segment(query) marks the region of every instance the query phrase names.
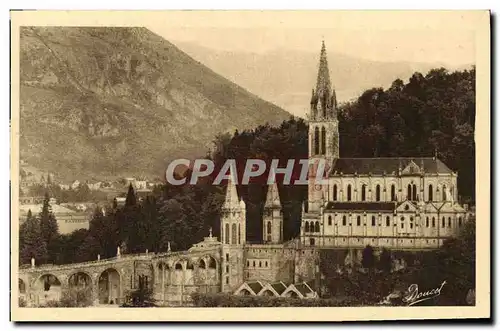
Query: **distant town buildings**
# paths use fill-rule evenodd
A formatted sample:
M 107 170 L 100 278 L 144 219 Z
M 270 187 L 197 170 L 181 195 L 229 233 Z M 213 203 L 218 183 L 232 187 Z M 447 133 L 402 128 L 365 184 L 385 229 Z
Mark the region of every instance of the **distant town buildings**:
M 63 206 L 55 204 L 51 205 L 52 212 L 57 221 L 59 228 L 59 232 L 62 234 L 68 234 L 76 230 L 81 229 L 88 229 L 91 215 L 88 211 L 84 212 L 67 208 Z M 43 203 L 36 204 L 19 204 L 19 219 L 20 225 L 26 221 L 28 212 L 30 209 L 33 216 L 37 216 L 41 212 L 43 207 Z

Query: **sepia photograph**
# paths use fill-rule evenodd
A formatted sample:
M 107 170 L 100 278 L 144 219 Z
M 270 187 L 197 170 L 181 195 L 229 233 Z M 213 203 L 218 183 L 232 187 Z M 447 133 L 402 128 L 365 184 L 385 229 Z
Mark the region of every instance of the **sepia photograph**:
M 253 321 L 234 307 L 257 308 L 254 321 L 269 320 L 310 321 L 468 318 L 490 318 L 490 81 L 489 11 L 209 11 L 89 12 L 11 11 L 11 253 L 11 319 L 19 321 L 44 320 L 214 320 Z M 306 317 L 300 310 L 319 311 Z

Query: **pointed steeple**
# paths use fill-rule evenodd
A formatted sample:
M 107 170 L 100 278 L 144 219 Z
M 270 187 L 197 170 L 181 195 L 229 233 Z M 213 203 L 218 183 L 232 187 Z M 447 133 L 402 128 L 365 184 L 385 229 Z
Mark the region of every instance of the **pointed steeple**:
M 280 201 L 278 189 L 276 183 L 273 183 L 268 189 L 265 205 L 265 208 L 281 207 Z
M 239 199 L 236 186 L 234 182 L 234 179 L 236 179 L 235 174 L 232 173 L 231 168 L 229 168 L 229 177 L 227 185 L 225 200 L 223 207 L 226 208 L 234 208 L 238 207 L 240 203 L 240 199 Z
M 319 100 L 323 102 L 324 99 L 328 100 L 330 96 L 331 88 L 331 82 L 329 72 L 328 63 L 325 44 L 323 40 L 320 56 L 318 73 L 317 80 L 316 89 L 316 93 L 319 98 Z

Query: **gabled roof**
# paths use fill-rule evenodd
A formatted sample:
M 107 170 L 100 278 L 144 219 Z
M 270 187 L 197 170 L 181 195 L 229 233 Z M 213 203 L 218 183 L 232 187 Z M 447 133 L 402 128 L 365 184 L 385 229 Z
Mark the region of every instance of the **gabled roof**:
M 339 158 L 334 160 L 330 173 L 330 175 L 337 173 L 350 174 L 375 174 L 379 175 L 386 174 L 398 174 L 399 170 L 404 171 L 413 161 L 412 169 L 415 164 L 420 171 L 423 165 L 423 171 L 428 174 L 445 173 L 452 173 L 452 170 L 447 167 L 442 161 L 437 158 L 431 157 L 385 157 L 383 158 Z
M 434 204 L 437 210 L 441 212 L 465 212 L 465 210 L 463 207 L 456 203 L 453 203 L 449 201 L 444 201 L 446 202 L 436 203 Z
M 275 290 L 278 295 L 280 295 L 285 291 L 287 287 L 283 282 L 279 281 L 280 282 L 276 282 L 269 285 Z
M 397 205 L 393 202 L 328 202 L 325 208 L 326 211 L 341 211 L 345 210 L 356 211 L 394 211 Z
M 310 286 L 305 282 L 297 284 L 296 283 L 295 288 L 304 296 L 305 296 L 310 293 L 312 293 L 314 292 Z
M 244 289 L 248 290 L 252 295 L 257 295 L 261 290 L 264 286 L 263 285 L 260 281 L 248 281 L 243 283 L 242 283 L 234 293 L 236 295 L 237 295 Z
M 248 281 L 250 282 L 246 282 L 246 283 L 252 290 L 255 294 L 259 293 L 262 288 L 264 287 L 262 283 L 259 281 Z
M 404 200 L 396 209 L 400 212 L 414 212 L 417 210 L 417 206 L 412 202 L 408 200 Z

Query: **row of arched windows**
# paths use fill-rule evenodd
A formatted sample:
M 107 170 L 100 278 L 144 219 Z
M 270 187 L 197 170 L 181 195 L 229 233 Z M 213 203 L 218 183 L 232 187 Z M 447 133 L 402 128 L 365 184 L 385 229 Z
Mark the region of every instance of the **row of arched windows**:
M 315 127 L 314 132 L 313 143 L 314 141 L 314 155 L 325 155 L 326 153 L 326 128 L 323 126 L 320 131 L 319 127 Z
M 414 201 L 418 200 L 417 186 L 414 184 L 408 184 L 407 189 L 407 200 Z M 337 184 L 333 184 L 333 201 L 339 201 L 339 190 Z M 361 201 L 367 201 L 367 185 L 363 184 L 361 188 Z M 378 183 L 375 188 L 375 201 L 381 201 L 381 188 Z M 428 201 L 434 201 L 433 186 L 432 184 L 429 184 L 428 189 Z M 353 201 L 352 190 L 352 186 L 350 183 L 347 187 L 347 201 Z M 393 183 L 391 186 L 391 201 L 397 201 L 396 188 Z M 445 201 L 449 200 L 448 193 L 446 185 L 444 185 L 442 189 L 442 200 Z
M 305 224 L 304 232 L 306 233 L 311 232 L 320 232 L 320 224 L 318 221 L 314 222 L 310 222 L 306 221 Z
M 385 220 L 385 226 L 391 226 L 391 217 L 386 215 Z M 347 225 L 347 216 L 343 214 L 342 219 L 342 225 L 345 226 Z M 356 225 L 361 227 L 361 217 L 359 214 L 356 218 Z M 372 215 L 371 220 L 371 225 L 376 227 L 376 217 Z M 311 222 L 311 232 L 319 232 L 319 222 L 315 222 L 318 229 L 317 231 L 313 231 L 313 222 Z M 462 217 L 458 217 L 458 226 L 461 227 L 463 223 Z M 430 227 L 430 218 L 426 216 L 426 227 Z M 448 227 L 452 227 L 452 218 L 448 216 Z M 446 220 L 444 216 L 442 219 L 442 228 L 446 227 Z M 403 215 L 401 218 L 401 228 L 404 228 L 404 223 L 405 219 Z M 435 217 L 432 217 L 432 227 L 436 227 L 436 221 Z M 328 215 L 328 225 L 332 225 L 332 217 Z M 413 228 L 413 221 L 414 221 L 413 217 L 410 217 L 410 228 Z M 309 222 L 306 222 L 306 229 L 310 228 Z M 307 229 L 306 232 L 310 232 Z
M 363 183 L 361 190 L 361 201 L 366 201 L 367 199 L 367 185 Z M 375 201 L 381 201 L 381 186 L 377 184 L 375 190 Z M 352 201 L 352 187 L 350 183 L 347 187 L 347 201 Z M 338 188 L 337 184 L 334 184 L 333 189 L 333 201 L 337 201 L 338 199 Z M 392 201 L 396 201 L 396 190 L 394 185 L 392 185 L 391 188 L 391 199 Z

